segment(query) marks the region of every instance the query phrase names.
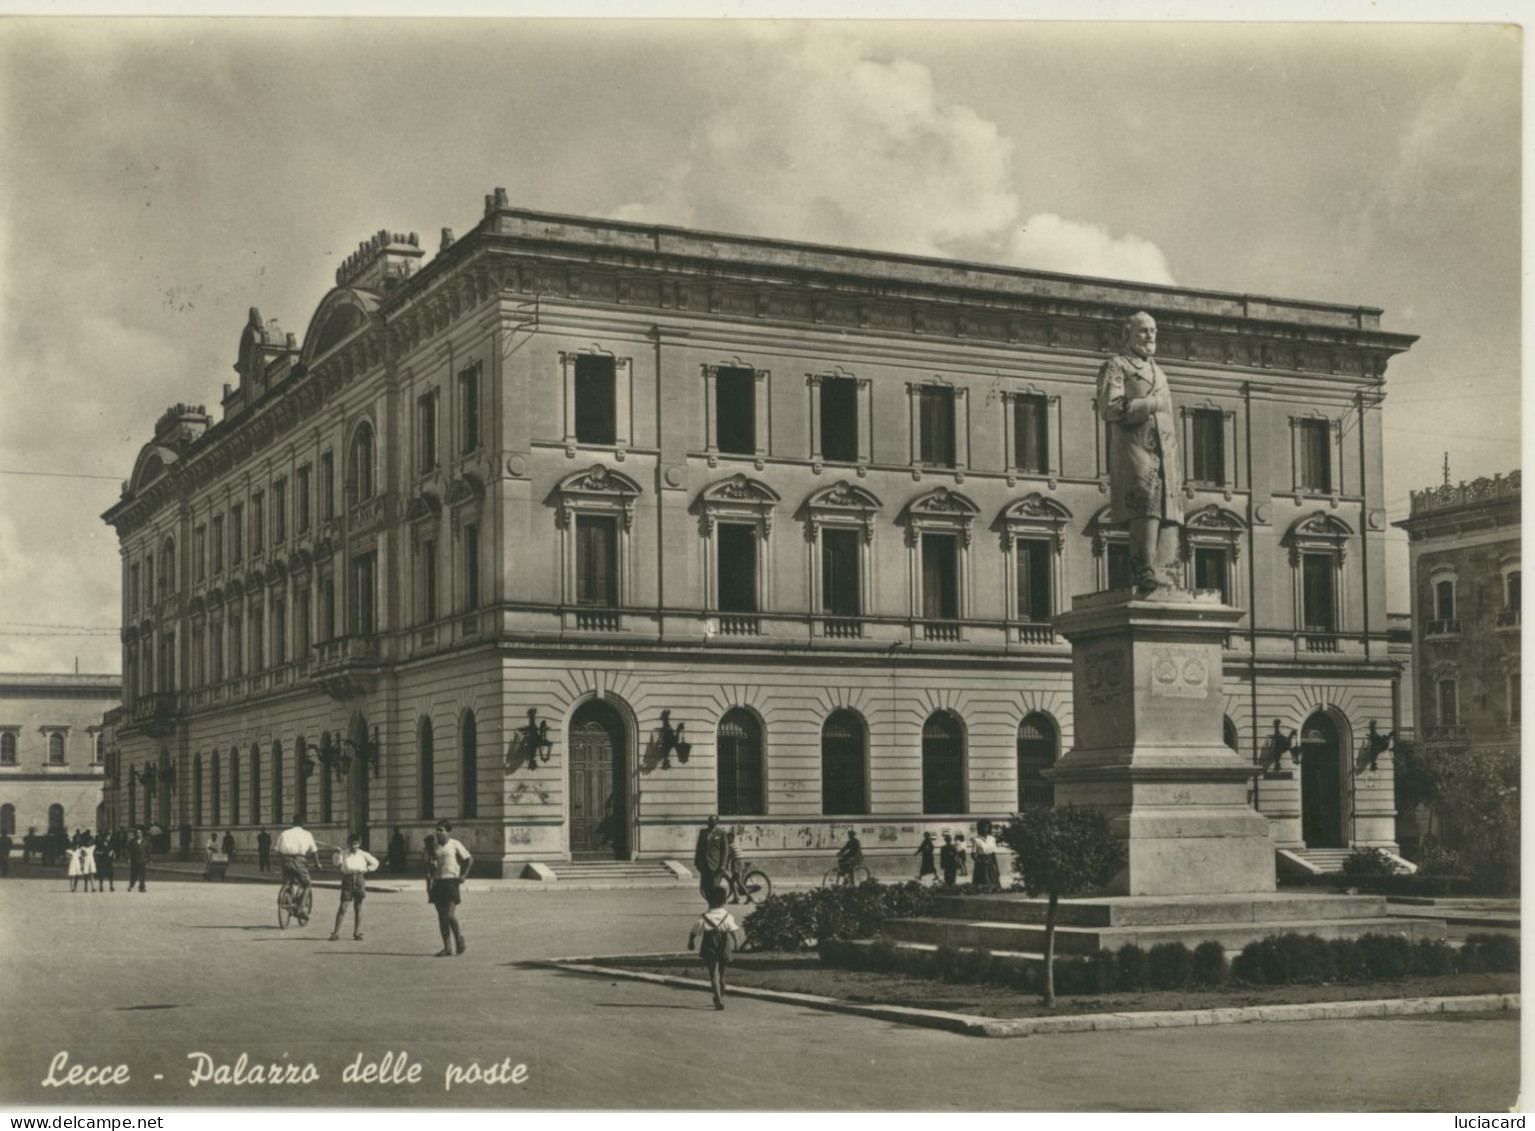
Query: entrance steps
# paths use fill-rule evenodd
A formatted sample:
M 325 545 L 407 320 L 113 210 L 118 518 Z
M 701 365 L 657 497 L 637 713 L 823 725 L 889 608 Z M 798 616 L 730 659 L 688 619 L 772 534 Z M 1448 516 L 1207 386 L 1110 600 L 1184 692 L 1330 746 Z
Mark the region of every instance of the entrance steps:
M 1390 916 L 1385 897 L 1310 894 L 1260 893 L 1224 896 L 1122 897 L 1060 901 L 1057 914 L 1056 949 L 1061 954 L 1081 954 L 1133 944 L 1146 948 L 1164 942 L 1182 942 L 1191 947 L 1209 939 L 1231 950 L 1271 935 L 1285 933 L 1314 934 L 1325 938 L 1354 937 L 1369 933 L 1400 935 L 1413 940 L 1446 936 L 1444 919 Z M 882 933 L 900 942 L 1030 953 L 1043 952 L 1047 901 L 1004 895 L 939 898 L 935 917 L 887 920 Z
M 622 861 L 618 860 L 585 860 L 581 861 L 557 862 L 546 865 L 559 883 L 587 883 L 616 886 L 633 885 L 654 886 L 660 884 L 683 886 L 697 881 L 678 876 L 674 870 L 661 860 Z
M 1356 849 L 1348 848 L 1290 848 L 1276 850 L 1276 864 L 1281 875 L 1317 875 L 1342 873 L 1345 862 Z M 1398 873 L 1411 873 L 1417 870 L 1415 865 L 1395 854 L 1383 851 Z

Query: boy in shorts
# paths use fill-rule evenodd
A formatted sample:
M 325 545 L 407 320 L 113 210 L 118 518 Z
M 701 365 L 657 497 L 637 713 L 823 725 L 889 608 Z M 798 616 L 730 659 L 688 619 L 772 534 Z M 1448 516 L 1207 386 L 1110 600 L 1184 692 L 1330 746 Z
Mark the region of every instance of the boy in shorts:
M 699 954 L 708 971 L 716 1010 L 724 1010 L 725 971 L 735 947 L 740 928 L 725 906 L 728 892 L 724 885 L 715 885 L 708 894 L 709 909 L 698 919 L 689 935 L 688 948 L 692 949 L 698 939 Z
M 347 848 L 340 858 L 341 886 L 340 901 L 330 942 L 338 940 L 348 903 L 352 903 L 354 914 L 354 940 L 362 941 L 363 937 L 361 929 L 361 910 L 366 891 L 365 875 L 380 868 L 380 862 L 369 853 L 361 848 L 361 834 L 353 833 L 348 836 Z

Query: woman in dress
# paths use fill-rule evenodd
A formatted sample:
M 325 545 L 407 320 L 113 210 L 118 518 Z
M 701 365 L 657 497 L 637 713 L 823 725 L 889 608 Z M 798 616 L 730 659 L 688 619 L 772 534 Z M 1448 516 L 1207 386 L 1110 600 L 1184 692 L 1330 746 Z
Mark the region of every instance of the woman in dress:
M 81 850 L 75 846 L 66 850 L 67 864 L 67 872 L 69 879 L 70 892 L 75 892 L 81 878 L 83 866 Z

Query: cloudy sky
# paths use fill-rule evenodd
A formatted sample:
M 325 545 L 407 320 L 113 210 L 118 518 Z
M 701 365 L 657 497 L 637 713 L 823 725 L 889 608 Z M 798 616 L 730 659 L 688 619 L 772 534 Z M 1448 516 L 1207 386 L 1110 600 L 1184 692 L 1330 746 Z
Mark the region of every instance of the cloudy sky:
M 375 229 L 418 230 L 430 248 L 440 227 L 470 228 L 495 185 L 521 206 L 1211 288 L 1384 307 L 1386 328 L 1423 336 L 1388 372 L 1386 475 L 1391 518 L 1405 516 L 1408 491 L 1437 482 L 1444 451 L 1456 480 L 1512 469 L 1520 459 L 1520 31 L 1491 25 L 571 22 L 87 20 L 0 21 L 0 671 L 119 671 L 116 536 L 99 520 L 167 404 L 219 402 L 249 306 L 300 335 L 341 259 Z M 1392 609 L 1405 609 L 1406 543 L 1392 531 Z

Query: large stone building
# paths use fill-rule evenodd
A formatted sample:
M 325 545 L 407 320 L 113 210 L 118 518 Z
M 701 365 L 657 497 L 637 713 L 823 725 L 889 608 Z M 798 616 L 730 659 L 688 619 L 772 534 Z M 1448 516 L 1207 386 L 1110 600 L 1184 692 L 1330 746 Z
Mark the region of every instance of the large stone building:
M 108 744 L 103 732 L 103 715 L 120 701 L 121 682 L 117 676 L 92 674 L 0 673 L 0 830 L 19 838 L 29 833 L 106 829 L 111 822 L 102 807 Z
M 1518 753 L 1520 733 L 1521 571 L 1520 471 L 1509 474 L 1411 492 L 1409 517 L 1395 524 L 1408 532 L 1409 572 L 1413 604 L 1416 741 L 1424 750 L 1456 751 L 1472 747 Z
M 1070 653 L 1050 624 L 1075 594 L 1124 584 L 1125 533 L 1106 524 L 1107 460 L 1093 382 L 1129 311 L 1150 310 L 1182 419 L 1190 581 L 1249 611 L 1226 649 L 1229 743 L 1265 763 L 1275 720 L 1302 737 L 1254 790 L 1279 846 L 1394 845 L 1391 756 L 1372 767 L 1354 755 L 1371 721 L 1391 719 L 1379 400 L 1387 361 L 1415 339 L 1382 330 L 1377 309 L 1162 287 L 521 211 L 496 191 L 475 230 L 425 258 L 415 239 L 382 231 L 357 248 L 298 339 L 252 310 L 220 417 L 180 405 L 164 413 L 107 520 L 121 536 L 127 712 L 119 735 L 125 769 L 157 766 L 154 807 L 195 832 L 232 825 L 241 841 L 299 809 L 334 842 L 346 826 L 418 838 L 436 816 L 452 816 L 478 858 L 514 869 L 528 862 L 690 856 L 696 827 L 713 810 L 739 829 L 746 853 L 782 869 L 820 866 L 853 825 L 872 855 L 901 870 L 924 829 L 956 828 L 1051 795 L 1041 772 L 1072 742 Z

